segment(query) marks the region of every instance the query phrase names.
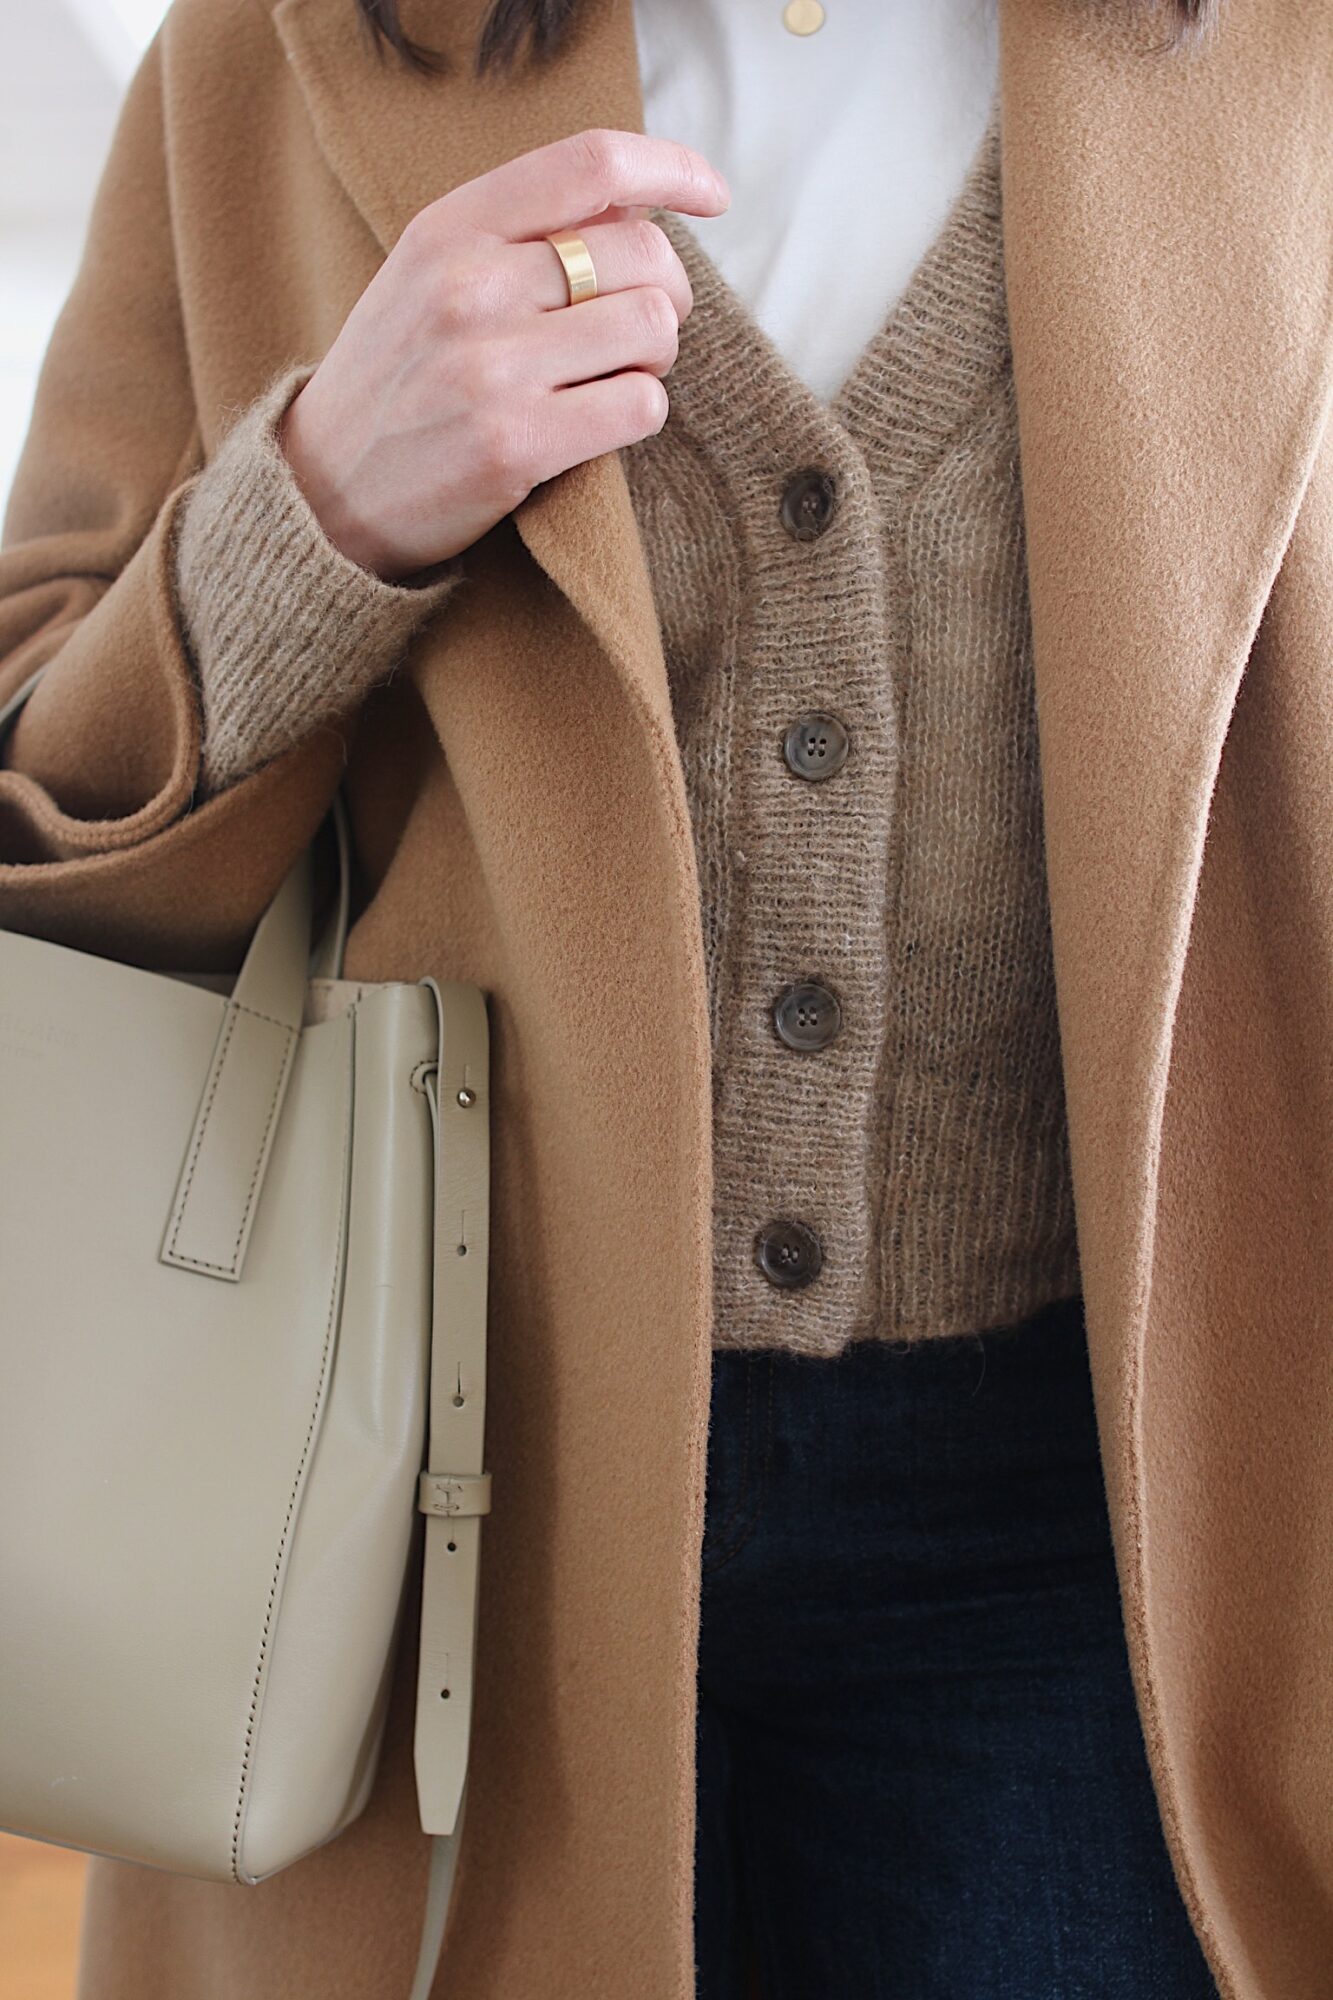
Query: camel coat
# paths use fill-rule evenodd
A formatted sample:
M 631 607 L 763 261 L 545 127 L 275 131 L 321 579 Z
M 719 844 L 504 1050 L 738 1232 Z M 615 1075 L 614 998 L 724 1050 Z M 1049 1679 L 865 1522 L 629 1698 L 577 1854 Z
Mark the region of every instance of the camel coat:
M 1227 0 L 1220 39 L 1171 59 L 1111 0 L 1001 0 L 1003 200 L 1058 996 L 1089 1342 L 1131 1659 L 1162 1814 L 1183 1892 L 1227 2000 L 1326 2000 L 1333 1991 L 1333 94 L 1333 9 L 1326 0 Z M 437 1993 L 448 2000 L 682 2000 L 692 1992 L 693 1680 L 710 1328 L 710 1083 L 697 881 L 659 633 L 620 458 L 611 453 L 546 483 L 470 552 L 472 578 L 345 732 L 362 892 L 349 975 L 475 979 L 490 995 L 495 1073 L 493 1310 L 480 1672 L 468 1824 Z M 415 0 L 407 26 L 456 58 L 453 76 L 424 81 L 368 54 L 348 0 L 179 0 L 132 86 L 73 293 L 53 339 L 7 524 L 0 580 L 0 694 L 51 657 L 0 775 L 0 923 L 153 965 L 226 969 L 340 780 L 345 741 L 326 731 L 194 809 L 200 726 L 166 563 L 175 504 L 227 419 L 284 362 L 318 357 L 414 210 L 506 157 L 588 124 L 642 124 L 629 0 L 589 0 L 569 49 L 548 69 L 477 83 L 466 64 L 485 0 Z M 400 2000 L 414 1957 L 428 1849 L 414 1822 L 407 1646 L 374 1798 L 345 1835 L 257 1889 L 198 1883 L 102 1859 L 90 1864 L 80 2000 Z

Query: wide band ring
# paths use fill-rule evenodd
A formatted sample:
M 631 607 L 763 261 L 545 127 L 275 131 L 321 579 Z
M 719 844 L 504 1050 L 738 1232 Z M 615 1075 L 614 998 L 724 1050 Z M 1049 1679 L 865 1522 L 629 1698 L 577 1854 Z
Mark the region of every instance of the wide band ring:
M 555 232 L 545 236 L 559 256 L 566 277 L 569 295 L 568 303 L 572 305 L 594 298 L 598 295 L 597 279 L 591 255 L 583 238 L 573 232 Z

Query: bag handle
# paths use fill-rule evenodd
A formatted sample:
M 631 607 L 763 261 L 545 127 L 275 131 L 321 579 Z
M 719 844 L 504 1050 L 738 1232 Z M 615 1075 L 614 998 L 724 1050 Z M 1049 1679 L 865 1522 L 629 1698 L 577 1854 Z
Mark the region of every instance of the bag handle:
M 350 908 L 350 845 L 345 804 L 339 792 L 332 807 L 337 844 L 339 893 L 322 938 L 312 952 L 313 870 L 309 847 L 301 852 L 258 923 L 224 1007 L 215 1046 L 185 1150 L 159 1252 L 160 1262 L 218 1280 L 239 1281 L 303 1022 L 309 977 L 340 978 Z M 0 751 L 17 716 L 47 670 L 44 663 L 0 707 Z
M 47 668 L 43 665 L 30 675 L 0 707 L 0 750 L 2 750 L 9 731 L 26 701 L 37 685 Z
M 311 956 L 309 977 L 336 980 L 342 977 L 350 913 L 351 852 L 348 814 L 341 784 L 332 801 L 331 812 L 336 842 L 337 870 L 337 890 L 334 907 L 327 920 L 324 931 Z
M 350 903 L 350 845 L 345 804 L 337 793 L 332 806 L 337 843 L 339 877 L 336 904 L 322 939 L 312 953 L 313 865 L 309 846 L 300 853 L 258 924 L 225 1007 L 158 1255 L 163 1263 L 223 1280 L 239 1280 L 304 1020 L 311 971 L 328 978 L 341 977 Z

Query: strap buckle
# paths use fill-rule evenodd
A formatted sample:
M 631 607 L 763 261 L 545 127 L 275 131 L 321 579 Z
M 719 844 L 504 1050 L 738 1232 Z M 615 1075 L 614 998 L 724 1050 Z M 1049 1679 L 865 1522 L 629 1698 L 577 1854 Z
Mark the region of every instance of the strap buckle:
M 455 1475 L 422 1471 L 419 1476 L 417 1505 L 420 1512 L 435 1516 L 460 1516 L 488 1514 L 491 1510 L 491 1474 L 487 1472 L 471 1475 Z

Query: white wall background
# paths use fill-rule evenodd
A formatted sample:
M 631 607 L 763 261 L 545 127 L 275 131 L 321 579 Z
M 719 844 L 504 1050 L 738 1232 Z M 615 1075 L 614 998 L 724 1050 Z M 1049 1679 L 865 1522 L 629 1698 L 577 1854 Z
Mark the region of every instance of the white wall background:
M 35 377 L 52 325 L 75 274 L 92 199 L 124 87 L 166 9 L 166 0 L 0 0 L 0 515 L 3 509 L 29 417 Z

